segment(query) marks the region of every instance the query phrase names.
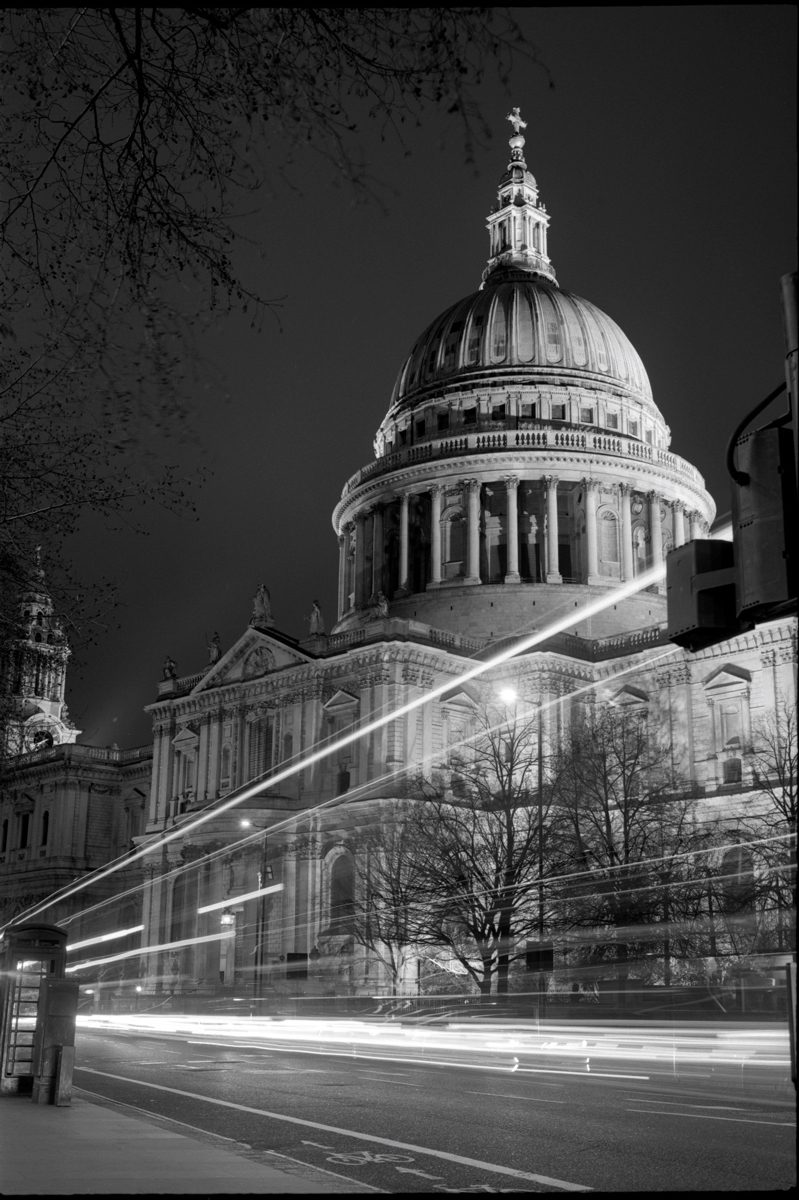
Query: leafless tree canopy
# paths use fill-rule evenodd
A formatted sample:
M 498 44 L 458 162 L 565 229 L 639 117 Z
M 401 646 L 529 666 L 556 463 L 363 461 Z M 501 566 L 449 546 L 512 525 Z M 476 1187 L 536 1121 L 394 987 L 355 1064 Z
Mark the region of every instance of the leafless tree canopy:
M 489 66 L 505 78 L 515 52 L 534 56 L 505 8 L 329 9 L 295 8 L 28 7 L 4 9 L 0 15 L 0 65 L 5 111 L 1 229 L 3 256 L 3 381 L 0 393 L 0 568 L 9 581 L 34 543 L 61 543 L 83 511 L 123 513 L 143 495 L 172 504 L 186 502 L 165 455 L 150 454 L 152 443 L 166 446 L 187 401 L 180 386 L 191 340 L 209 317 L 239 306 L 258 318 L 272 303 L 268 272 L 254 284 L 241 278 L 235 260 L 238 215 L 257 206 L 260 184 L 289 169 L 294 147 L 318 151 L 326 179 L 337 177 L 364 191 L 369 184 L 359 158 L 358 135 L 365 122 L 378 121 L 385 135 L 421 118 L 430 104 L 442 107 L 459 119 L 468 150 L 481 125 L 474 103 L 474 88 Z M 154 428 L 158 435 L 142 455 L 141 439 Z

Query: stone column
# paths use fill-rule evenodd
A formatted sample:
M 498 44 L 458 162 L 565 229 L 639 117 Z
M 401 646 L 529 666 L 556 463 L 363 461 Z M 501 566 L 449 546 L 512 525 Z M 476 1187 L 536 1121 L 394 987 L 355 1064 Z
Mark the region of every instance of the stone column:
M 598 541 L 597 518 L 597 485 L 594 480 L 584 479 L 583 484 L 585 496 L 586 543 L 587 553 L 587 574 L 586 583 L 591 584 L 599 583 Z
M 674 501 L 672 507 L 673 511 L 674 531 L 674 546 L 676 548 L 684 544 L 686 540 L 685 532 L 684 509 L 682 502 L 678 501 Z
M 619 484 L 621 515 L 621 543 L 622 565 L 622 581 L 631 581 L 634 575 L 632 537 L 631 504 L 631 490 L 628 484 Z
M 353 589 L 356 609 L 365 602 L 365 581 L 364 577 L 365 563 L 365 534 L 366 514 L 362 512 L 355 517 L 355 565 Z
M 372 595 L 376 596 L 382 590 L 383 578 L 383 512 L 381 507 L 375 506 L 372 519 L 372 565 L 371 588 Z
M 689 514 L 690 530 L 690 540 L 694 540 L 702 538 L 703 534 L 700 514 L 694 511 Z
M 442 501 L 442 489 L 440 485 L 435 484 L 430 487 L 431 505 L 431 577 L 428 587 L 438 586 L 441 582 L 441 523 Z
M 399 571 L 399 589 L 400 593 L 407 594 L 409 586 L 409 493 L 403 493 L 400 502 L 400 548 Z
M 466 482 L 468 497 L 467 563 L 466 582 L 476 584 L 480 583 L 479 558 L 480 493 L 481 485 L 479 480 L 473 479 Z
M 562 583 L 562 578 L 559 571 L 558 558 L 558 527 L 557 492 L 558 478 L 554 476 L 543 477 L 547 491 L 547 558 L 546 583 Z
M 519 543 L 518 522 L 518 494 L 519 480 L 517 476 L 509 476 L 505 478 L 506 486 L 507 512 L 506 547 L 507 552 L 506 565 L 505 583 L 515 583 L 520 581 L 518 547 Z
M 653 567 L 663 565 L 663 555 L 662 536 L 660 516 L 660 498 L 656 492 L 652 491 L 648 493 L 649 509 L 649 523 L 651 554 L 651 562 Z
M 337 599 L 338 605 L 338 617 L 340 618 L 344 615 L 348 592 L 347 585 L 347 550 L 348 538 L 347 533 L 348 525 L 338 538 L 339 546 L 339 562 L 338 595 Z

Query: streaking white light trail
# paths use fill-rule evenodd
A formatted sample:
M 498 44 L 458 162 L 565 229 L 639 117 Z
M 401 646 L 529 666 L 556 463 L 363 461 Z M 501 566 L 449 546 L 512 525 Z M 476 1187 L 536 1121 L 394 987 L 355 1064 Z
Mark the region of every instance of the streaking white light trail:
M 455 686 L 479 677 L 561 632 L 565 632 L 579 621 L 590 618 L 614 604 L 662 581 L 666 572 L 665 563 L 661 563 L 553 622 L 545 628 L 522 637 L 486 660 L 476 663 L 454 679 L 450 678 L 395 709 L 340 737 L 334 742 L 308 754 L 303 758 L 266 779 L 252 783 L 225 801 L 202 813 L 188 823 L 155 838 L 153 843 L 144 846 L 61 891 L 56 898 L 50 898 L 19 915 L 27 920 L 84 889 L 99 882 L 151 853 L 156 846 L 162 847 L 213 820 L 225 812 L 277 786 L 318 762 L 339 753 L 348 746 L 450 691 Z
M 78 950 L 97 944 L 119 939 L 141 931 L 145 928 L 143 924 L 139 925 L 101 935 L 74 943 L 67 946 L 66 953 L 73 953 Z
M 283 883 L 278 883 L 246 893 L 229 897 L 224 900 L 203 906 L 197 909 L 197 914 L 203 914 L 217 910 L 229 908 L 236 904 L 272 893 L 278 892 L 283 890 Z
M 65 967 L 66 973 L 73 973 L 77 971 L 124 960 L 133 957 L 138 957 L 158 952 L 179 949 L 187 946 L 223 940 L 229 938 L 229 933 L 225 931 L 209 935 L 194 937 L 156 945 L 151 945 L 117 953 L 106 957 L 88 960 Z

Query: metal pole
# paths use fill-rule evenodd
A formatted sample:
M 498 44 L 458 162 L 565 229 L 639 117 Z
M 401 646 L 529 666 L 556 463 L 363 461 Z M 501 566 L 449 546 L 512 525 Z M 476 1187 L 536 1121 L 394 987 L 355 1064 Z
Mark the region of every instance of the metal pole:
M 257 944 L 256 951 L 256 996 L 259 1000 L 263 994 L 264 943 L 266 936 L 266 896 L 260 895 L 258 900 Z M 262 843 L 261 864 L 258 885 L 259 889 L 265 888 L 268 875 L 267 864 L 267 840 L 265 836 Z
M 539 902 L 538 925 L 539 941 L 543 942 L 544 930 L 544 895 L 543 872 L 543 761 L 542 750 L 543 744 L 542 733 L 543 707 L 539 703 L 538 710 L 537 749 L 538 797 L 539 820 L 538 825 L 538 890 Z
M 544 931 L 544 892 L 543 859 L 544 846 L 543 831 L 543 739 L 542 734 L 543 712 L 543 706 L 539 701 L 538 710 L 537 745 L 538 823 L 538 918 L 539 960 L 543 953 Z M 539 1001 L 538 1006 L 539 1020 L 544 1008 L 544 973 L 542 970 L 539 974 Z

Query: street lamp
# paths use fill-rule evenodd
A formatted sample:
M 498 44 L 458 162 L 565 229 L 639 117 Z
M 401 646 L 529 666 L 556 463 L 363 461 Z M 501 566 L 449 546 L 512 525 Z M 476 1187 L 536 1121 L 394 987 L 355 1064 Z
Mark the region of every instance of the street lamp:
M 258 898 L 256 930 L 254 997 L 260 1000 L 263 990 L 263 970 L 265 962 L 265 943 L 268 933 L 266 901 L 266 895 L 262 894 Z M 273 878 L 272 866 L 267 863 L 267 840 L 264 835 L 261 845 L 260 868 L 258 872 L 258 890 L 267 887 L 267 881 Z M 240 820 L 240 827 L 266 833 L 266 827 L 257 827 L 248 819 L 244 818 Z

